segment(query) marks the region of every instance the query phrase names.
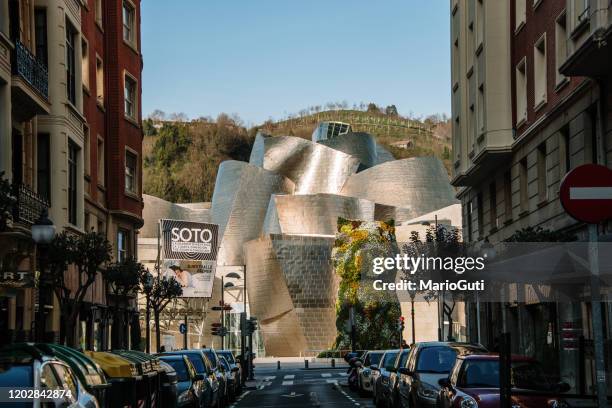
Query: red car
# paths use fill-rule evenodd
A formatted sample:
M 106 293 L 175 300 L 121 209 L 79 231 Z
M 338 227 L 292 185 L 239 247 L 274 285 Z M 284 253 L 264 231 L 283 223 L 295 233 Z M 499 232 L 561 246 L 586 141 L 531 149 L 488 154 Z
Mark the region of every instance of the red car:
M 449 377 L 440 380 L 439 406 L 443 408 L 500 408 L 499 369 L 499 354 L 490 354 L 471 354 L 458 356 Z M 553 384 L 544 373 L 542 367 L 535 359 L 521 356 L 512 356 L 512 397 L 513 407 L 528 408 L 542 408 L 569 407 L 560 394 L 569 390 L 569 385 L 564 383 Z M 543 393 L 537 396 L 533 391 Z

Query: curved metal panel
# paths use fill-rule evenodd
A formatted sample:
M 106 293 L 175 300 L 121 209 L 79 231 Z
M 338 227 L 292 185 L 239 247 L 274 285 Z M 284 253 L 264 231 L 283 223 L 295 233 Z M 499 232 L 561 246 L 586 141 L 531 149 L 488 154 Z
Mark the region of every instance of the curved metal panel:
M 354 197 L 364 198 L 382 204 L 395 207 L 395 221 L 402 221 L 414 218 L 443 207 L 458 203 L 454 190 L 450 184 L 447 173 L 441 161 L 433 157 L 419 157 L 387 162 L 376 166 L 351 176 L 343 188 L 341 194 Z
M 259 167 L 263 167 L 263 163 L 265 150 L 265 139 L 272 137 L 260 131 L 258 131 L 256 135 L 249 159 L 249 164 Z
M 310 237 L 272 234 L 246 243 L 244 247 L 247 270 L 247 288 L 251 313 L 258 316 L 260 326 L 267 354 L 277 356 L 294 356 L 304 352 L 327 349 L 331 346 L 336 337 L 335 316 L 335 304 L 338 282 L 332 265 L 331 254 L 334 237 Z
M 164 218 L 171 219 L 196 221 L 197 222 L 210 222 L 211 216 L 209 203 L 176 204 L 151 195 L 143 194 L 143 200 L 144 204 L 143 213 L 144 224 L 139 233 L 139 237 L 144 238 L 150 237 L 153 238 L 158 236 L 158 226 L 159 220 Z
M 345 153 L 358 158 L 361 164 L 359 170 L 369 168 L 377 164 L 377 152 L 376 141 L 370 134 L 363 132 L 342 134 L 330 139 L 320 140 L 318 143 L 325 145 L 331 148 Z
M 288 136 L 264 138 L 265 152 L 263 162 L 264 168 L 287 177 L 295 183 L 295 194 L 334 193 L 338 193 L 350 175 L 355 174 L 359 166 L 359 159 L 349 155 L 320 144 L 296 137 Z
M 337 229 L 337 221 L 339 217 L 372 221 L 375 215 L 375 203 L 364 199 L 330 194 L 316 194 L 312 195 L 272 195 L 264 223 L 263 233 L 268 234 L 277 233 L 297 235 L 323 235 L 334 236 Z
M 391 161 L 395 161 L 396 160 L 392 153 L 390 152 L 385 148 L 379 144 L 376 145 L 377 156 L 376 165 Z
M 221 241 L 217 263 L 221 265 L 244 265 L 242 243 L 260 236 L 263 222 L 271 195 L 275 193 L 293 193 L 294 183 L 282 176 L 245 162 L 235 161 L 224 161 L 219 167 L 212 199 L 212 222 L 218 224 Z

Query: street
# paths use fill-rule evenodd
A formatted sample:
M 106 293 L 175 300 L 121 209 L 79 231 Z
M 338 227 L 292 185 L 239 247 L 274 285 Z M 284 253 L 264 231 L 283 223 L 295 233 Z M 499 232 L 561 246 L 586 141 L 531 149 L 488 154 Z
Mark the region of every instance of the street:
M 278 370 L 275 364 L 259 364 L 255 370 L 255 382 L 250 382 L 247 389 L 231 407 L 243 408 L 300 407 L 374 407 L 370 397 L 362 398 L 355 391 L 350 391 L 346 385 L 346 368 L 317 368 L 305 369 L 297 364 L 291 364 Z

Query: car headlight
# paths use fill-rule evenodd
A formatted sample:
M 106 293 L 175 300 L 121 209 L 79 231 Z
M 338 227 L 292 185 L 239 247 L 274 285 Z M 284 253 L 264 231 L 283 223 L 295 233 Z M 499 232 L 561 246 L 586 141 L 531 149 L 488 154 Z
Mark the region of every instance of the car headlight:
M 369 377 L 371 374 L 371 370 L 369 369 L 364 369 L 362 373 L 364 377 Z
M 463 408 L 478 408 L 478 403 L 472 398 L 468 396 L 467 396 L 463 398 L 460 404 L 460 407 Z
M 437 399 L 437 396 L 438 390 L 434 387 L 428 384 L 424 383 L 420 383 L 417 389 L 417 393 L 420 397 L 428 399 Z M 467 408 L 472 408 L 470 407 L 464 407 Z M 463 405 L 462 408 L 464 408 Z

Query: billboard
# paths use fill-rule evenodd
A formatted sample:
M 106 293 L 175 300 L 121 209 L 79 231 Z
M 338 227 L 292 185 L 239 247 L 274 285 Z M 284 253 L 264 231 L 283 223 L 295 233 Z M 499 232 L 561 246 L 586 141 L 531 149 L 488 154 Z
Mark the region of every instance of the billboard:
M 180 283 L 183 290 L 182 297 L 188 298 L 197 297 L 208 298 L 212 296 L 218 246 L 218 225 L 214 224 L 177 220 L 161 219 L 160 224 L 163 240 L 163 249 L 164 259 L 161 273 L 167 278 L 173 277 Z

